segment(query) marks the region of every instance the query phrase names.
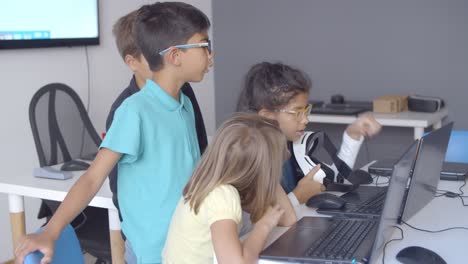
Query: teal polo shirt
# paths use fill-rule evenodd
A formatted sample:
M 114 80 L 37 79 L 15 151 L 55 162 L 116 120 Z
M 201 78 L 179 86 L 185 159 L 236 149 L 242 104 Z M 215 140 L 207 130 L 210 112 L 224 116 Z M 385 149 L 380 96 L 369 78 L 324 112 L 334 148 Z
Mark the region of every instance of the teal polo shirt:
M 160 263 L 162 251 L 173 212 L 182 194 L 183 189 L 200 157 L 200 152 L 196 133 L 194 111 L 190 100 L 181 92 L 179 102 L 173 98 L 154 82 L 149 79 L 142 90 L 126 99 L 116 111 L 113 122 L 102 143 L 101 147 L 123 154 L 118 163 L 118 199 L 123 220 L 122 229 L 125 235 L 129 240 L 136 255 L 139 263 Z

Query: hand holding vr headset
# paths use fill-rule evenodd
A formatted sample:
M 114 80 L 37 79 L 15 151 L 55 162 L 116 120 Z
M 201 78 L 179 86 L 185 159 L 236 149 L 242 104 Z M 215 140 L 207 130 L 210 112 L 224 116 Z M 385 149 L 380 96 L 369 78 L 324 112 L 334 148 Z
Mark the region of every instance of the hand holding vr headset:
M 299 181 L 298 186 L 294 192 L 299 201 L 306 200 L 312 196 L 317 194 L 324 190 L 324 184 L 328 190 L 345 192 L 356 188 L 361 184 L 371 183 L 372 177 L 366 172 L 361 170 L 353 171 L 354 162 L 357 155 L 357 151 L 350 159 L 344 160 L 339 157 L 338 152 L 336 148 L 324 132 L 306 132 L 300 139 L 293 143 L 293 150 L 295 159 L 301 170 L 305 176 Z M 373 136 L 380 132 L 382 127 L 371 115 L 366 114 L 359 117 L 355 122 L 348 126 L 346 133 L 350 138 L 361 143 L 364 137 Z M 334 164 L 331 166 L 326 165 L 314 156 L 314 152 L 320 148 L 324 148 L 331 158 Z M 351 185 L 343 184 L 345 178 Z
M 305 203 L 309 198 L 318 194 L 325 191 L 325 186 L 320 182 L 315 180 L 314 178 L 316 174 L 320 173 L 320 169 L 321 165 L 319 164 L 312 168 L 302 179 L 298 181 L 297 187 L 292 191 L 299 202 L 301 204 Z

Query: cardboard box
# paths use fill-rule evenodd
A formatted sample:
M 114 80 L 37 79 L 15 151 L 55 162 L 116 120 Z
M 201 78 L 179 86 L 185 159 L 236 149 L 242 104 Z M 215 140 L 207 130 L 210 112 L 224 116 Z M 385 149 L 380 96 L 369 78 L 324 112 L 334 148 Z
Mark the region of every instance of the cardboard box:
M 384 95 L 374 99 L 373 104 L 373 111 L 379 113 L 395 113 L 408 110 L 408 96 L 404 95 Z

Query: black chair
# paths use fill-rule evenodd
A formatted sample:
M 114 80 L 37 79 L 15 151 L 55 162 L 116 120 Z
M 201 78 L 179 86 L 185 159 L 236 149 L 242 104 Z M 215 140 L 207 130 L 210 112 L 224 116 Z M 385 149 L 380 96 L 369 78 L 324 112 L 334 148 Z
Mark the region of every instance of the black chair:
M 59 83 L 52 83 L 40 88 L 34 95 L 30 103 L 29 110 L 30 123 L 38 155 L 40 167 L 70 162 L 78 158 L 88 160 L 93 159 L 101 142 L 100 138 L 92 124 L 81 100 L 76 92 L 67 85 Z M 82 250 L 97 258 L 96 263 L 111 263 L 111 256 L 108 217 L 107 209 L 92 207 L 87 207 L 72 223 L 81 245 Z M 61 203 L 55 201 L 43 200 L 37 218 L 47 217 L 47 222 Z

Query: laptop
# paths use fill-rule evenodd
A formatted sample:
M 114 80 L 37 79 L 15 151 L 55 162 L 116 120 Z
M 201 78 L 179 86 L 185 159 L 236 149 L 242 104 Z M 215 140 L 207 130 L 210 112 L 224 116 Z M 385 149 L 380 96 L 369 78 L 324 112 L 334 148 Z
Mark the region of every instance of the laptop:
M 442 168 L 440 175 L 440 180 L 458 181 L 462 181 L 465 179 L 468 172 L 468 163 L 444 162 Z M 388 177 L 386 176 L 391 176 L 392 172 L 392 166 L 395 161 L 391 159 L 387 159 L 383 160 L 380 160 L 376 162 L 369 167 L 369 173 L 376 175 L 383 176 Z
M 435 196 L 440 178 L 440 173 L 445 156 L 453 124 L 454 123 L 450 123 L 445 126 L 424 136 L 420 140 L 420 148 L 418 152 L 417 162 L 415 163 L 413 175 L 409 189 L 404 200 L 405 205 L 402 207 L 401 220 L 407 221 L 409 219 L 429 203 Z
M 345 207 L 338 209 L 318 209 L 317 212 L 322 214 L 333 215 L 339 215 L 345 217 L 379 218 L 382 210 L 383 203 L 386 193 L 386 187 L 366 186 L 361 186 L 357 189 L 341 196 L 346 202 Z M 424 141 L 418 143 L 426 149 L 423 153 L 431 153 L 431 157 L 439 158 L 441 150 L 445 153 L 453 124 L 451 123 L 438 130 L 432 132 L 423 137 Z M 435 159 L 429 160 L 421 160 L 418 156 L 419 151 L 417 152 L 412 152 L 414 165 L 422 166 L 433 172 L 440 172 L 443 157 L 439 160 Z M 414 177 L 416 182 L 423 182 L 432 183 L 436 181 L 436 187 L 438 183 L 433 177 L 435 176 L 428 177 L 427 174 L 421 173 L 414 173 L 410 172 L 410 180 Z M 416 140 L 404 153 L 414 150 L 414 145 L 418 145 Z M 439 151 L 434 152 L 434 148 Z
M 380 255 L 384 242 L 389 238 L 401 211 L 401 207 L 410 174 L 414 161 L 414 154 L 417 150 L 417 144 L 413 144 L 411 149 L 404 154 L 394 167 L 394 174 L 388 188 L 382 213 L 379 219 L 368 218 L 316 217 L 304 217 L 261 253 L 260 258 L 268 260 L 284 261 L 306 263 L 335 263 L 331 261 L 342 263 L 374 263 L 368 261 Z
M 361 185 L 356 189 L 346 193 L 341 196 L 340 197 L 346 201 L 345 205 L 341 208 L 337 209 L 317 209 L 317 212 L 321 214 L 336 216 L 358 218 L 374 218 L 378 219 L 380 217 L 387 192 L 388 187 L 368 186 Z M 403 154 L 402 157 L 409 159 L 404 162 L 410 162 L 415 163 L 419 141 L 415 140 Z M 410 179 L 412 175 L 410 171 L 408 173 Z M 389 186 L 392 182 L 390 179 Z M 413 170 L 412 166 L 410 170 Z
M 304 217 L 293 226 L 284 234 L 261 253 L 260 259 L 298 262 L 303 263 L 363 263 L 375 263 L 376 259 L 382 252 L 384 244 L 392 234 L 394 226 L 402 220 L 406 221 L 419 211 L 433 199 L 438 182 L 439 175 L 453 123 L 451 123 L 425 136 L 418 143 L 413 143 L 394 166 L 381 214 L 379 218 L 356 218 L 335 216 L 331 218 L 315 217 Z M 410 176 L 413 171 L 413 177 L 410 182 Z

